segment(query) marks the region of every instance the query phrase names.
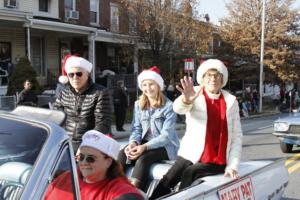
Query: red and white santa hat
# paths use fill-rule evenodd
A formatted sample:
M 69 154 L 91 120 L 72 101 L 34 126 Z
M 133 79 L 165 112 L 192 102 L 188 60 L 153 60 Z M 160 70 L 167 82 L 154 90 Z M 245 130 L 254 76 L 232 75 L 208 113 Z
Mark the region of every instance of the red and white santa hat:
M 156 82 L 160 87 L 160 90 L 163 91 L 164 89 L 164 81 L 160 74 L 160 71 L 157 66 L 154 66 L 150 68 L 142 71 L 138 76 L 138 85 L 141 91 L 142 89 L 142 82 L 145 80 L 152 80 Z
M 85 59 L 86 58 L 75 56 L 69 56 L 71 57 L 67 58 L 65 66 L 65 70 L 67 74 L 69 73 L 71 68 L 77 67 L 81 68 L 89 73 L 91 73 L 93 65 L 92 64 L 92 63 Z
M 84 58 L 72 55 L 68 55 L 68 58 L 66 55 L 66 58 L 62 67 L 62 75 L 63 77 L 59 77 L 59 81 L 63 84 L 65 80 L 64 79 L 66 78 L 62 78 L 65 76 L 67 79 L 67 76 L 66 76 L 70 71 L 70 69 L 74 67 L 78 67 L 81 68 L 89 73 L 91 73 L 92 69 L 92 63 L 85 59 Z M 63 82 L 60 81 L 60 78 L 63 81 Z M 66 83 L 69 81 L 65 82 Z
M 198 67 L 197 74 L 197 80 L 198 84 L 202 85 L 203 83 L 203 77 L 208 70 L 211 69 L 215 69 L 220 73 L 223 75 L 223 82 L 222 87 L 223 87 L 227 84 L 228 78 L 228 72 L 227 68 L 223 62 L 217 59 L 209 59 L 205 61 L 201 63 L 202 64 Z
M 59 82 L 63 84 L 69 83 L 68 82 L 67 72 L 65 70 L 65 65 L 68 58 L 72 56 L 73 55 L 70 54 L 66 55 L 63 59 L 63 60 L 61 72 L 61 76 L 59 76 Z

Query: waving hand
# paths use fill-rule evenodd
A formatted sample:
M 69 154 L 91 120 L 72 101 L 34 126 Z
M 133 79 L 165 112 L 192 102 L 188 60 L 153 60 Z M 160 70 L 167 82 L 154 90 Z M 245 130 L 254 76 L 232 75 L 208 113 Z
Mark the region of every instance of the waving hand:
M 193 103 L 194 100 L 198 97 L 200 92 L 195 92 L 194 88 L 193 81 L 192 77 L 183 76 L 185 77 L 182 79 L 180 79 L 181 84 L 181 88 L 179 85 L 176 85 L 176 88 L 182 93 L 183 97 L 183 101 L 185 104 L 189 104 Z

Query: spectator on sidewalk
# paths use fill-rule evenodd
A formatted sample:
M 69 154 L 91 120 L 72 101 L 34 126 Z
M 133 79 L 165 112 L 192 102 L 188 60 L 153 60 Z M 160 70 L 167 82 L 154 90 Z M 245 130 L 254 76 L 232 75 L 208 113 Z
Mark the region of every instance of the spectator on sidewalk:
M 241 96 L 238 100 L 240 112 L 241 112 L 241 116 L 245 117 L 249 117 L 249 114 L 248 109 L 246 103 L 242 97 Z
M 18 100 L 17 105 L 35 106 L 37 106 L 38 100 L 38 98 L 36 94 L 32 89 L 32 82 L 30 80 L 26 79 L 24 83 L 24 89 L 20 92 L 18 96 Z
M 275 110 L 277 111 L 279 110 L 280 98 L 280 88 L 278 84 L 276 82 L 273 87 L 273 98 L 272 96 L 274 105 L 275 106 Z
M 282 103 L 282 104 L 286 102 L 284 102 L 285 100 L 285 89 L 284 84 L 281 84 L 280 87 L 280 103 Z
M 150 169 L 152 164 L 161 162 L 163 160 L 175 160 L 177 156 L 177 151 L 179 147 L 179 140 L 176 131 L 176 114 L 173 110 L 173 103 L 163 95 L 162 91 L 164 87 L 164 82 L 159 73 L 159 69 L 155 66 L 140 73 L 138 77 L 138 84 L 141 91 L 142 89 L 142 94 L 139 98 L 139 100 L 135 102 L 134 110 L 134 114 L 132 122 L 132 133 L 129 139 L 129 143 L 125 148 L 121 150 L 118 159 L 121 163 L 125 171 L 130 166 L 134 167 L 131 180 L 133 184 L 142 190 L 144 190 L 148 180 Z
M 82 135 L 88 130 L 97 130 L 105 134 L 111 134 L 112 110 L 112 102 L 108 90 L 103 86 L 93 83 L 90 74 L 92 70 L 92 63 L 81 57 L 72 56 L 67 59 L 64 70 L 65 70 L 68 77 L 68 85 L 60 93 L 53 105 L 54 109 L 65 111 L 66 117 L 64 127 L 72 136 L 73 147 L 74 147 L 75 152 L 81 142 Z
M 114 107 L 114 111 L 116 122 L 116 130 L 119 131 L 125 131 L 125 129 L 123 127 L 125 120 L 126 116 L 126 112 L 128 105 L 126 89 L 124 85 L 124 81 L 120 80 L 118 81 L 117 82 L 117 86 L 113 94 Z
M 254 111 L 255 112 L 257 113 L 259 110 L 259 96 L 257 95 L 259 95 L 257 90 L 255 89 L 253 89 L 252 98 L 252 103 Z
M 144 199 L 140 192 L 129 182 L 124 173 L 120 164 L 117 160 L 117 156 L 119 151 L 120 145 L 117 141 L 95 130 L 92 130 L 85 133 L 82 138 L 82 142 L 79 148 L 78 154 L 75 156 L 78 163 L 78 170 L 77 170 L 81 199 L 86 200 L 123 200 L 127 199 L 136 200 L 140 200 Z M 69 200 L 74 199 L 72 178 L 72 174 L 69 170 L 59 175 L 49 186 L 44 199 L 47 200 L 60 199 Z
M 175 97 L 174 99 L 175 95 L 175 88 L 173 84 L 174 81 L 172 79 L 167 87 L 166 96 L 172 101 L 174 101 Z
M 234 179 L 239 178 L 238 170 L 241 156 L 242 146 L 242 132 L 240 120 L 238 103 L 235 96 L 226 91 L 221 89 L 226 85 L 228 77 L 228 71 L 225 65 L 220 61 L 216 59 L 209 59 L 200 65 L 197 72 L 197 80 L 200 86 L 193 86 L 193 81 L 191 77 L 184 77 L 181 81 L 181 87 L 177 85 L 177 89 L 181 91 L 182 95 L 174 101 L 173 107 L 175 112 L 186 115 L 186 132 L 181 141 L 178 157 L 175 163 L 162 178 L 153 193 L 150 199 L 154 199 L 164 195 L 170 193 L 172 188 L 180 181 L 179 189 L 183 189 L 191 185 L 197 179 L 203 177 L 222 173 L 226 176 L 230 177 Z

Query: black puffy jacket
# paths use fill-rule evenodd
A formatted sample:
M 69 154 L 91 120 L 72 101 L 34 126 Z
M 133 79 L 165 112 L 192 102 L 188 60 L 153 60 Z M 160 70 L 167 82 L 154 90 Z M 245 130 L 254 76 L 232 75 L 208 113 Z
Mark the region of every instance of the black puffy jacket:
M 75 91 L 71 86 L 69 86 L 62 90 L 58 96 L 53 106 L 54 109 L 61 110 L 65 112 L 67 117 L 65 122 L 64 127 L 67 131 L 73 134 L 73 140 L 81 141 L 82 135 L 87 131 L 92 129 L 97 130 L 105 134 L 111 133 L 112 113 L 112 104 L 110 96 L 108 90 L 103 86 L 93 83 L 89 79 L 89 86 L 85 91 L 80 94 Z

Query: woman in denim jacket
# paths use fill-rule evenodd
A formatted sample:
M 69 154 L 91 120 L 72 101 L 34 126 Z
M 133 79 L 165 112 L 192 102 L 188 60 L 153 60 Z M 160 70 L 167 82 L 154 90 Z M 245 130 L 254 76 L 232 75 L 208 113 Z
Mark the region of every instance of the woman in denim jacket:
M 179 140 L 175 129 L 176 121 L 176 114 L 173 110 L 172 102 L 163 95 L 162 91 L 164 87 L 164 82 L 159 73 L 159 69 L 155 66 L 140 73 L 138 77 L 138 83 L 139 87 L 143 92 L 138 101 L 135 102 L 134 110 L 134 114 L 132 122 L 132 133 L 129 139 L 129 143 L 120 153 L 118 159 L 121 163 L 125 171 L 128 166 L 134 166 L 131 180 L 133 184 L 142 190 L 144 190 L 148 180 L 150 168 L 153 163 L 157 163 L 163 160 L 175 160 L 177 157 L 177 153 L 179 146 Z

